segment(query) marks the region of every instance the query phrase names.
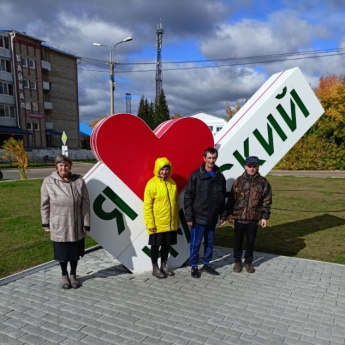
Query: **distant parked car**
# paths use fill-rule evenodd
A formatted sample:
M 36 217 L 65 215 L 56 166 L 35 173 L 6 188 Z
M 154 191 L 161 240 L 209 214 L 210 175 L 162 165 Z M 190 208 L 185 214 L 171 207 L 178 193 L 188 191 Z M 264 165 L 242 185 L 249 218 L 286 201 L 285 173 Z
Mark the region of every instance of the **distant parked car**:
M 0 181 L 3 177 L 3 174 L 1 170 L 0 171 Z

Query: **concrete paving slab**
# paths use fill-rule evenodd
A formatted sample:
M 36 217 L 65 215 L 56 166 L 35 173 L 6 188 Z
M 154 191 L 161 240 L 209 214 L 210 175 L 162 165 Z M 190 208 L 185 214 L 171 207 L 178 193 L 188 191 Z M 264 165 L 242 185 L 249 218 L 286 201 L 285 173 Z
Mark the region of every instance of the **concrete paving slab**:
M 186 266 L 176 270 L 176 276 L 160 280 L 152 276 L 150 272 L 142 274 L 131 274 L 104 249 L 91 251 L 80 260 L 78 274 L 83 286 L 79 289 L 62 290 L 60 286 L 60 266 L 50 264 L 0 282 L 0 344 L 62 344 L 105 344 L 182 344 L 186 345 L 201 344 L 306 344 L 345 344 L 345 266 L 341 265 L 261 253 L 255 253 L 255 274 L 248 274 L 245 270 L 240 273 L 233 273 L 232 250 L 216 247 L 212 266 L 222 273 L 216 277 L 203 273 L 200 279 L 190 277 L 190 268 Z

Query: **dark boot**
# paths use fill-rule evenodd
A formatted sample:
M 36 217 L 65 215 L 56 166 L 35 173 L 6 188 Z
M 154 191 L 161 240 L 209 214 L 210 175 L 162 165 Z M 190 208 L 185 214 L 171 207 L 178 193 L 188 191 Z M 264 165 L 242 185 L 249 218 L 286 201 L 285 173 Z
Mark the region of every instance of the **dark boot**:
M 72 288 L 76 289 L 80 287 L 81 285 L 79 281 L 77 280 L 75 275 L 70 275 L 70 280 Z
M 152 275 L 160 279 L 168 277 L 159 269 L 159 268 L 157 264 L 153 264 L 153 268 Z
M 200 271 L 203 272 L 205 272 L 212 275 L 219 275 L 220 273 L 218 272 L 209 265 L 203 265 L 203 266 Z
M 235 262 L 233 267 L 233 271 L 237 273 L 240 273 L 242 270 L 242 266 L 241 262 Z
M 165 275 L 170 276 L 174 276 L 175 274 L 173 271 L 169 270 L 168 266 L 167 268 L 167 262 L 165 261 L 166 262 L 162 262 L 161 269 L 161 273 L 162 271 Z
M 250 273 L 254 273 L 255 271 L 255 270 L 251 263 L 245 263 L 245 267 L 247 272 Z
M 198 269 L 198 267 L 192 267 L 191 270 L 191 276 L 194 278 L 200 278 L 201 275 Z
M 63 275 L 62 278 L 62 288 L 65 289 L 70 289 L 71 287 L 71 283 L 68 275 Z

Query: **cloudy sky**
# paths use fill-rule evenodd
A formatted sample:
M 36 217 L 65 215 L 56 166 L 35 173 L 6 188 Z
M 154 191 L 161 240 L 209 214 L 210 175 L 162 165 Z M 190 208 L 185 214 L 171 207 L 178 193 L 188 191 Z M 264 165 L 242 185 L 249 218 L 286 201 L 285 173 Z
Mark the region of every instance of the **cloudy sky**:
M 132 93 L 131 112 L 136 115 L 139 101 L 142 96 L 154 102 L 156 89 L 155 75 L 157 55 L 156 46 L 156 36 L 157 24 L 161 22 L 164 30 L 162 52 L 163 87 L 171 114 L 179 113 L 185 116 L 201 111 L 224 117 L 227 102 L 232 106 L 245 103 L 271 74 L 298 66 L 313 87 L 317 86 L 319 77 L 331 74 L 344 75 L 345 59 L 345 2 L 338 0 L 241 0 L 237 1 L 223 0 L 102 0 L 0 0 L 1 29 L 10 29 L 20 31 L 79 56 L 79 99 L 81 120 L 90 123 L 101 116 L 110 114 L 109 67 L 110 54 L 108 48 L 92 46 L 95 41 L 111 47 L 130 35 L 134 40 L 116 46 L 113 59 L 117 62 L 116 69 L 115 113 L 126 112 L 125 93 Z

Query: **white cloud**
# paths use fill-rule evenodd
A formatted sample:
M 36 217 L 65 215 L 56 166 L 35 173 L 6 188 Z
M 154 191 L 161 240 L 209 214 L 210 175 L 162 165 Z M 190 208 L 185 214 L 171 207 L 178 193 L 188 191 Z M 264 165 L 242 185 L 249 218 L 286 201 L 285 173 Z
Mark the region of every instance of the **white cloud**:
M 345 59 L 341 55 L 325 58 L 292 60 L 259 64 L 259 56 L 340 47 L 345 47 L 344 6 L 335 0 L 326 2 L 306 0 L 286 0 L 282 1 L 268 0 L 261 2 L 248 0 L 239 2 L 216 0 L 184 1 L 129 0 L 125 1 L 104 0 L 100 3 L 89 0 L 37 0 L 34 7 L 31 2 L 23 0 L 0 0 L 0 11 L 2 15 L 2 29 L 15 29 L 72 51 L 82 58 L 79 64 L 79 98 L 81 119 L 89 123 L 94 119 L 109 113 L 110 98 L 109 83 L 109 50 L 92 46 L 92 42 L 99 42 L 110 46 L 128 36 L 132 36 L 134 40 L 115 48 L 115 58 L 119 63 L 142 62 L 155 63 L 156 25 L 161 20 L 164 28 L 162 56 L 163 60 L 163 86 L 171 113 L 177 112 L 186 115 L 201 111 L 219 115 L 225 114 L 226 101 L 232 105 L 250 98 L 270 75 L 281 70 L 299 66 L 312 86 L 316 86 L 320 75 L 343 74 Z M 140 97 L 144 96 L 150 101 L 155 99 L 155 65 L 117 65 L 115 103 L 115 111 L 126 112 L 125 92 L 130 92 L 132 96 L 132 113 L 136 114 Z M 207 65 L 195 62 L 176 64 L 176 70 L 166 70 L 172 66 L 166 61 L 176 61 L 176 55 L 180 61 L 253 57 L 256 64 L 243 64 L 250 61 L 231 60 L 214 63 L 227 66 L 215 68 L 181 69 L 187 67 L 198 67 Z M 176 51 L 176 43 L 191 42 L 190 49 Z M 147 69 L 154 70 L 150 72 L 141 72 Z

